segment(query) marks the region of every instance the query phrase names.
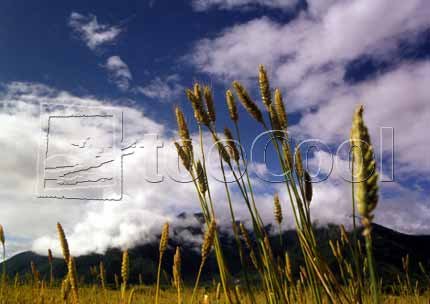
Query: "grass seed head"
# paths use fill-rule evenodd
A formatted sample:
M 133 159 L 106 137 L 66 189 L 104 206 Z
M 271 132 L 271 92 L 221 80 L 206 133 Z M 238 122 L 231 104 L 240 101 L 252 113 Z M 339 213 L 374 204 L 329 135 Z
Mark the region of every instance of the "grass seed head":
M 173 277 L 174 283 L 176 288 L 180 288 L 181 276 L 181 259 L 180 248 L 178 247 L 176 247 L 176 251 L 174 256 L 173 267 Z
M 181 145 L 179 143 L 175 142 L 175 146 L 180 159 L 181 159 L 183 165 L 189 172 L 191 169 L 191 161 L 189 156 L 185 151 Z
M 282 130 L 278 117 L 276 113 L 273 105 L 270 105 L 268 108 L 270 118 L 272 126 L 272 131 L 274 131 L 274 136 L 277 138 L 282 138 L 283 134 L 281 131 Z
M 200 160 L 198 160 L 197 163 L 196 168 L 198 180 L 198 186 L 200 191 L 203 195 L 206 193 L 207 189 L 207 181 L 205 173 L 202 165 Z
M 193 87 L 193 94 L 198 101 L 201 102 L 202 102 L 202 96 L 201 87 L 199 83 L 195 83 Z
M 295 167 L 297 175 L 300 179 L 301 180 L 303 176 L 304 173 L 302 160 L 301 153 L 299 148 L 296 148 L 295 151 Z
M 232 133 L 230 129 L 226 127 L 224 130 L 224 134 L 228 142 L 227 147 L 228 152 L 231 158 L 235 160 L 237 162 L 239 161 L 240 157 L 239 151 L 235 143 Z
M 288 253 L 289 252 L 285 252 L 285 271 L 287 278 L 290 283 L 293 281 L 292 274 L 292 269 L 290 257 Z
M 376 171 L 376 164 L 368 130 L 363 119 L 363 106 L 358 106 L 354 114 L 351 132 L 351 142 L 353 146 L 352 150 L 354 162 L 354 167 L 356 175 L 356 199 L 358 212 L 362 217 L 363 224 L 365 227 L 364 234 L 369 233 L 371 224 L 373 217 L 372 213 L 377 206 L 378 198 L 378 175 Z M 357 166 L 357 162 L 361 165 L 362 166 Z M 359 163 L 358 160 L 362 160 Z
M 192 90 L 186 89 L 186 94 L 191 104 L 194 111 L 194 116 L 196 120 L 198 123 L 202 123 L 207 125 L 209 123 L 209 119 L 206 112 L 205 111 L 201 98 L 199 99 Z
M 213 138 L 213 139 L 216 145 L 220 155 L 225 162 L 228 163 L 230 162 L 230 156 L 223 142 L 221 142 L 217 135 L 214 133 L 212 134 Z
M 66 302 L 70 292 L 70 281 L 68 277 L 68 276 L 62 281 L 61 288 L 61 297 L 64 302 Z
M 280 225 L 282 222 L 283 218 L 281 206 L 278 193 L 275 193 L 274 198 L 274 215 L 276 222 Z
M 63 229 L 60 223 L 57 223 L 57 229 L 60 241 L 60 243 L 63 255 L 67 265 L 69 263 L 70 253 L 68 243 Z
M 125 250 L 123 253 L 122 258 L 121 275 L 123 284 L 127 284 L 129 275 L 129 257 L 128 250 Z
M 262 114 L 260 110 L 253 100 L 251 98 L 248 93 L 245 89 L 239 82 L 235 81 L 233 83 L 233 87 L 234 87 L 241 103 L 254 119 L 261 123 L 264 123 Z
M 230 90 L 227 90 L 226 93 L 226 97 L 227 105 L 230 117 L 232 121 L 237 122 L 238 120 L 238 113 L 236 105 L 233 94 L 232 93 Z
M 76 268 L 75 262 L 73 257 L 71 257 L 69 258 L 68 267 L 68 275 L 70 283 L 72 293 L 73 297 L 73 302 L 74 304 L 78 304 L 79 302 L 78 289 L 78 282 Z
M 207 113 L 210 121 L 213 123 L 216 121 L 216 114 L 215 110 L 214 101 L 213 97 L 212 92 L 209 86 L 205 86 L 204 89 L 204 96 L 206 104 L 207 109 Z
M 282 97 L 282 95 L 279 89 L 275 89 L 275 95 L 274 108 L 277 115 L 280 126 L 283 130 L 286 130 L 288 126 L 288 121 L 286 112 Z
M 271 97 L 270 86 L 266 71 L 263 65 L 259 65 L 259 83 L 262 100 L 266 107 L 268 108 L 270 105 L 272 101 L 271 102 Z
M 162 230 L 159 249 L 161 255 L 166 251 L 168 243 L 169 233 L 169 223 L 165 223 Z
M 202 260 L 206 260 L 212 248 L 214 241 L 216 229 L 216 221 L 212 220 L 204 236 L 204 237 L 202 245 L 201 254 Z
M 189 156 L 192 161 L 193 156 L 193 152 L 192 143 L 190 136 L 189 130 L 186 122 L 185 117 L 182 111 L 179 107 L 176 107 L 175 111 L 176 115 L 179 136 L 182 142 L 182 145 L 184 150 Z

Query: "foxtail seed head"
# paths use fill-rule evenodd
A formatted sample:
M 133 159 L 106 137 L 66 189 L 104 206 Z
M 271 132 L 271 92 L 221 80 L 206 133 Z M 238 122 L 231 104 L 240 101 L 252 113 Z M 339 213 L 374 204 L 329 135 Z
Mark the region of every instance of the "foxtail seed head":
M 62 281 L 61 288 L 61 297 L 65 303 L 66 299 L 67 300 L 70 290 L 70 282 L 68 277 L 67 277 Z
M 199 99 L 191 90 L 187 89 L 186 94 L 188 98 L 191 103 L 194 113 L 195 118 L 198 123 L 208 124 L 209 123 L 209 119 L 206 112 L 205 112 L 201 98 Z
M 67 264 L 69 263 L 70 253 L 68 243 L 63 229 L 60 223 L 57 223 L 57 229 L 59 237 L 62 250 L 64 258 Z
M 5 236 L 3 227 L 0 223 L 0 241 L 4 247 L 5 241 Z
M 262 100 L 265 105 L 268 109 L 271 103 L 271 95 L 269 82 L 266 71 L 263 65 L 259 65 L 259 83 Z
M 232 133 L 230 129 L 226 127 L 224 130 L 224 134 L 228 142 L 227 145 L 227 149 L 230 156 L 233 159 L 237 162 L 239 161 L 240 156 L 239 151 L 235 143 Z
M 240 224 L 240 231 L 243 239 L 244 239 L 246 246 L 250 252 L 250 257 L 254 267 L 258 270 L 259 268 L 256 256 L 255 257 L 255 252 L 254 252 L 251 239 L 248 232 L 242 222 Z
M 174 283 L 176 288 L 180 288 L 181 276 L 181 259 L 180 248 L 178 247 L 176 247 L 176 251 L 174 256 L 173 267 L 173 277 Z
M 191 161 L 189 155 L 188 155 L 180 144 L 176 142 L 174 142 L 174 144 L 177 150 L 177 152 L 181 160 L 184 167 L 189 171 L 191 170 Z
M 192 142 L 190 136 L 188 127 L 183 113 L 179 107 L 176 107 L 175 111 L 176 115 L 179 136 L 181 139 L 183 148 L 185 152 L 186 152 L 190 159 L 191 162 L 193 158 L 193 153 Z
M 282 95 L 279 89 L 276 89 L 275 92 L 275 98 L 274 105 L 275 111 L 277 115 L 280 126 L 282 129 L 286 130 L 288 126 L 288 122 L 287 115 L 285 109 L 284 103 L 283 102 Z
M 269 258 L 273 258 L 273 254 L 271 244 L 269 239 L 267 235 L 265 235 L 263 240 L 265 248 L 269 256 Z
M 293 170 L 293 159 L 290 146 L 288 142 L 288 141 L 284 143 L 282 149 L 283 147 L 283 151 L 285 160 L 287 167 L 288 170 L 291 171 Z
M 260 110 L 253 100 L 251 98 L 248 93 L 245 89 L 239 82 L 235 81 L 234 80 L 233 85 L 242 104 L 252 117 L 258 121 L 258 122 L 263 123 L 263 118 L 262 114 Z
M 168 243 L 169 233 L 169 223 L 165 223 L 163 227 L 161 235 L 160 244 L 159 250 L 161 255 L 166 251 Z
M 272 129 L 274 132 L 275 137 L 280 138 L 282 138 L 281 126 L 277 115 L 273 104 L 270 104 L 268 108 L 270 118 L 272 126 Z
M 281 206 L 278 193 L 275 193 L 274 198 L 274 215 L 276 222 L 280 225 L 282 222 L 283 218 Z
M 129 259 L 128 250 L 125 250 L 123 253 L 122 258 L 121 275 L 124 286 L 127 284 L 129 275 Z
M 213 139 L 216 145 L 220 155 L 225 162 L 228 163 L 230 162 L 230 156 L 227 150 L 225 145 L 220 140 L 215 133 L 212 134 L 213 138 Z
M 211 122 L 215 122 L 216 118 L 216 115 L 214 103 L 212 92 L 209 86 L 205 86 L 204 89 L 204 96 L 206 104 L 208 117 Z
M 362 216 L 363 225 L 365 226 L 364 234 L 369 233 L 371 222 L 373 217 L 372 213 L 377 206 L 378 198 L 378 174 L 376 171 L 376 165 L 375 161 L 369 133 L 363 119 L 363 106 L 358 106 L 354 114 L 351 132 L 351 141 L 353 145 L 352 151 L 356 175 L 356 197 L 358 213 Z M 358 167 L 357 160 L 362 160 L 358 163 L 362 165 Z
M 194 95 L 201 104 L 202 102 L 202 95 L 201 88 L 199 83 L 195 83 L 193 87 L 193 91 Z
M 302 179 L 304 170 L 303 169 L 303 165 L 302 160 L 301 153 L 299 148 L 296 148 L 295 153 L 295 165 L 297 176 L 300 178 L 298 179 Z
M 202 245 L 201 251 L 201 255 L 202 261 L 206 260 L 212 248 L 214 241 L 216 229 L 216 221 L 212 220 L 204 236 L 204 239 Z
M 227 105 L 229 112 L 230 117 L 232 121 L 237 122 L 238 120 L 238 113 L 236 105 L 233 94 L 232 93 L 230 90 L 227 90 L 226 93 L 226 97 Z
M 199 159 L 196 166 L 198 181 L 198 185 L 199 189 L 203 196 L 204 196 L 207 190 L 207 181 L 205 173 L 202 165 Z
M 70 283 L 72 293 L 73 297 L 73 302 L 74 304 L 78 304 L 79 302 L 78 289 L 78 284 L 76 268 L 74 258 L 72 257 L 69 258 L 68 267 L 68 275 Z

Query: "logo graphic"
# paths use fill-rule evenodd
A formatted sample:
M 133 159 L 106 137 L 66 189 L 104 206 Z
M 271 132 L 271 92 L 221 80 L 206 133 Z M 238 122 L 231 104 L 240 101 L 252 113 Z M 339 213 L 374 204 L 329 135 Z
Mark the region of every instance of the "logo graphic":
M 42 133 L 38 158 L 38 173 L 37 196 L 43 198 L 82 199 L 87 200 L 121 200 L 123 195 L 122 162 L 123 152 L 121 148 L 123 136 L 122 112 L 117 108 L 50 104 L 41 104 L 40 108 L 41 126 Z

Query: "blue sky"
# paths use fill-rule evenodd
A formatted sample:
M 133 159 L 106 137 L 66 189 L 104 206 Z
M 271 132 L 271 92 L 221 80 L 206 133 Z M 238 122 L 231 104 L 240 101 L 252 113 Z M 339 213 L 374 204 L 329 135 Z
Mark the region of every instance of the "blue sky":
M 39 115 L 34 107 L 41 102 L 55 102 L 113 106 L 125 111 L 126 131 L 130 138 L 151 132 L 159 132 L 162 140 L 171 141 L 175 135 L 174 106 L 179 105 L 185 110 L 193 132 L 192 113 L 183 91 L 197 81 L 211 85 L 215 95 L 219 129 L 230 124 L 225 106 L 224 93 L 235 79 L 242 81 L 258 101 L 257 86 L 258 64 L 265 64 L 274 87 L 283 90 L 292 134 L 298 139 L 319 138 L 333 150 L 348 137 L 352 111 L 357 103 L 364 103 L 366 116 L 376 150 L 380 148 L 380 127 L 394 128 L 395 182 L 381 184 L 382 194 L 377 222 L 408 233 L 430 233 L 430 225 L 426 222 L 430 211 L 428 172 L 430 168 L 426 128 L 430 115 L 428 103 L 430 74 L 430 4 L 425 0 L 402 2 L 363 0 L 227 0 L 77 1 L 69 2 L 47 1 L 40 3 L 4 0 L 0 5 L 0 102 L 9 105 L 0 111 L 4 133 L 0 138 L 4 156 L 0 166 L 3 172 L 14 172 L 2 181 L 7 189 L 0 193 L 3 210 L 0 220 L 8 233 L 12 252 L 32 248 L 38 252 L 47 246 L 55 247 L 55 221 L 62 221 L 82 253 L 105 250 L 108 246 L 128 246 L 149 240 L 165 220 L 173 220 L 180 211 L 198 211 L 198 206 L 191 190 L 182 186 L 141 184 L 141 177 L 127 176 L 126 197 L 119 210 L 113 205 L 78 201 L 68 205 L 60 201 L 35 199 L 32 187 L 35 181 L 37 143 L 32 139 L 40 136 Z M 318 223 L 346 223 L 350 214 L 347 187 L 337 176 L 317 186 L 313 213 Z M 248 149 L 259 130 L 241 107 L 240 113 L 243 136 Z M 267 221 L 271 221 L 271 197 L 277 186 L 265 187 L 256 182 Z M 32 215 L 36 210 L 40 214 L 26 225 L 18 227 L 17 220 L 22 215 Z M 129 171 L 142 165 L 147 154 L 127 164 Z M 327 160 L 327 154 L 321 151 L 310 161 Z M 159 194 L 154 189 L 171 194 L 175 199 Z M 220 207 L 225 199 L 220 188 Z M 245 216 L 238 201 L 238 214 Z M 254 168 L 264 172 L 259 163 Z M 101 235 L 104 241 L 94 241 Z M 275 164 L 269 159 L 270 168 Z

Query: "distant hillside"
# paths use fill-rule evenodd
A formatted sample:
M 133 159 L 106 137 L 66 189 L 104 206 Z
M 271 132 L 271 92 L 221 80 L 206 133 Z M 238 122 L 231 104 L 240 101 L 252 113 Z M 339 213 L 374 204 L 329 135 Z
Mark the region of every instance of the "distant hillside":
M 385 282 L 390 282 L 396 279 L 397 274 L 401 271 L 401 258 L 409 254 L 411 264 L 410 268 L 412 276 L 416 278 L 421 277 L 417 262 L 422 262 L 426 269 L 430 269 L 430 236 L 416 236 L 403 234 L 375 224 L 373 228 L 375 257 L 377 262 L 378 272 L 382 274 Z M 156 267 L 158 256 L 158 242 L 135 247 L 129 250 L 131 264 L 130 275 L 131 282 L 137 282 L 140 273 L 145 283 L 152 283 L 155 279 Z M 104 262 L 107 273 L 108 282 L 113 285 L 115 273 L 119 274 L 121 267 L 121 250 L 113 248 L 109 250 L 103 255 L 93 254 L 77 257 L 76 264 L 80 278 L 86 282 L 91 282 L 97 279 L 90 271 L 91 267 L 99 265 L 100 261 Z M 173 237 L 163 262 L 164 275 L 164 282 L 168 284 L 170 275 L 175 247 L 180 244 L 182 256 L 182 269 L 185 282 L 193 282 L 200 260 L 199 249 L 194 243 L 181 241 L 178 245 Z M 42 277 L 48 278 L 49 268 L 47 257 L 38 255 L 32 252 L 23 252 L 7 260 L 7 273 L 12 276 L 18 273 L 22 276 L 29 273 L 31 260 L 35 263 Z M 339 228 L 333 225 L 322 228 L 316 229 L 316 235 L 324 255 L 333 269 L 337 269 L 336 264 L 329 247 L 328 240 L 339 238 Z M 232 274 L 237 276 L 241 269 L 234 240 L 228 235 L 222 233 L 221 238 L 226 259 Z M 291 256 L 294 267 L 293 271 L 297 272 L 299 266 L 302 262 L 295 231 L 288 231 L 283 234 L 283 241 Z M 217 269 L 215 258 L 212 254 L 205 267 L 203 281 L 212 279 Z M 66 275 L 66 265 L 62 259 L 55 259 L 53 264 L 54 274 L 57 278 Z M 273 235 L 271 240 L 275 255 L 282 252 L 279 242 L 279 235 Z M 180 230 L 187 229 L 192 235 L 201 234 L 201 229 L 197 227 L 174 228 L 173 235 L 178 234 Z

